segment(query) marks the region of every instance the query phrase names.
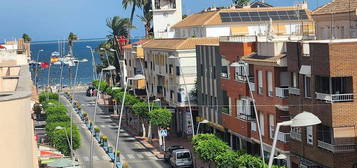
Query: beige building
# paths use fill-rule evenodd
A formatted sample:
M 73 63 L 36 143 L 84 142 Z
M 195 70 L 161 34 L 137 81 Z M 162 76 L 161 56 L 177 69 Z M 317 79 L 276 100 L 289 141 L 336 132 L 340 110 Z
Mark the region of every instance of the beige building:
M 203 44 L 218 44 L 218 38 L 176 38 L 174 39 L 157 39 L 149 41 L 143 45 L 145 58 L 144 65 L 145 75 L 149 92 L 149 96 L 155 99 L 160 99 L 163 106 L 170 108 L 174 112 L 174 116 L 172 128 L 178 135 L 192 135 L 190 117 L 188 106 L 189 99 L 187 93 L 190 93 L 194 88 L 197 75 L 196 62 L 196 45 Z M 197 109 L 193 108 L 197 115 Z M 194 113 L 194 119 L 195 117 L 195 112 Z M 192 96 L 190 100 L 192 101 Z
M 317 39 L 330 39 L 353 38 L 357 38 L 357 14 L 356 16 L 357 0 L 334 0 L 331 2 L 326 4 L 315 10 L 312 14 L 312 16 L 316 24 L 316 35 Z
M 31 118 L 33 100 L 32 99 L 32 83 L 27 60 L 29 51 L 22 45 L 21 40 L 18 43 L 14 42 L 9 42 L 1 46 L 5 47 L 4 49 L 0 49 L 0 110 L 4 113 L 2 118 L 0 120 L 0 128 L 2 128 L 0 139 L 0 153 L 1 167 L 8 168 L 33 168 L 38 167 L 38 152 L 36 149 L 36 145 L 34 134 L 33 122 Z

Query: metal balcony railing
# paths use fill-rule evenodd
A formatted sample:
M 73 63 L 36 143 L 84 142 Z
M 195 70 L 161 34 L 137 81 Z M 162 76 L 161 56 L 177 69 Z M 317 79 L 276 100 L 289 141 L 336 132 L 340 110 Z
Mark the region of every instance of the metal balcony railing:
M 278 132 L 278 140 L 285 143 L 288 142 L 290 135 L 290 133 Z
M 341 144 L 337 145 L 328 143 L 323 141 L 318 140 L 318 147 L 325 149 L 334 153 L 347 152 L 354 152 L 356 149 L 356 144 Z
M 328 101 L 326 102 L 349 102 L 353 101 L 353 93 L 341 94 L 334 94 L 318 93 L 316 91 L 315 95 L 316 93 L 316 99 Z
M 289 94 L 298 95 L 300 95 L 300 89 L 298 88 L 289 88 Z
M 276 97 L 283 98 L 287 98 L 289 94 L 289 88 L 284 88 L 276 87 Z
M 291 131 L 290 133 L 290 137 L 293 139 L 298 140 L 296 141 L 301 141 L 302 140 L 301 135 L 300 133 L 295 132 Z

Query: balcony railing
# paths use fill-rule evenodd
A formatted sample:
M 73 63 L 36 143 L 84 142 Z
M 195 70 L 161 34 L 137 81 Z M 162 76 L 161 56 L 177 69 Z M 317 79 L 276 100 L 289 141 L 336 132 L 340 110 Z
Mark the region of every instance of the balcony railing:
M 251 82 L 250 83 L 250 87 L 251 91 L 256 91 L 256 87 L 255 83 Z
M 285 143 L 288 142 L 290 135 L 290 133 L 278 132 L 278 140 Z
M 282 88 L 276 87 L 276 97 L 283 98 L 287 98 L 289 94 L 289 88 Z
M 238 117 L 239 119 L 249 121 L 255 121 L 256 119 L 256 117 L 252 115 L 248 115 L 240 113 Z
M 349 102 L 353 101 L 353 95 L 352 93 L 344 94 L 334 94 L 318 93 L 316 91 L 315 95 L 316 93 L 316 99 L 323 100 L 324 100 L 328 102 Z
M 318 140 L 318 147 L 325 149 L 334 153 L 347 152 L 354 152 L 356 149 L 356 144 L 342 144 L 336 145 L 325 142 Z
M 298 88 L 289 88 L 289 94 L 298 95 L 300 95 L 300 89 Z
M 290 136 L 293 140 L 294 139 L 298 141 L 301 141 L 302 140 L 301 135 L 302 134 L 292 131 L 290 132 Z

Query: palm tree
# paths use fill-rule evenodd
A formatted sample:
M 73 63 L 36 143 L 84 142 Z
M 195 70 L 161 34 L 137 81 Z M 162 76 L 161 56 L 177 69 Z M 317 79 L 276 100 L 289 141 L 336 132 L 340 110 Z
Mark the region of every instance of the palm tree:
M 141 16 L 137 15 L 137 16 L 145 25 L 144 24 L 145 28 L 145 37 L 147 38 L 151 35 L 150 30 L 151 32 L 151 24 L 153 17 L 153 15 L 151 9 L 152 9 L 151 6 L 151 0 L 148 0 L 144 6 L 143 11 L 143 15 Z
M 69 51 L 69 55 L 72 56 L 73 56 L 73 42 L 77 40 L 78 40 L 78 39 L 77 35 L 71 32 L 70 33 L 68 37 L 68 41 Z
M 136 7 L 137 7 L 141 8 L 145 3 L 146 5 L 147 0 L 122 0 L 122 4 L 125 9 L 127 9 L 129 5 L 132 5 L 132 8 L 130 18 L 130 25 L 132 25 L 135 11 Z
M 123 36 L 128 37 L 129 33 L 129 29 L 133 28 L 133 26 L 131 26 L 130 20 L 127 18 L 120 18 L 119 16 L 115 16 L 107 19 L 106 22 L 107 27 L 111 29 L 112 31 L 110 35 L 107 36 L 113 38 L 115 37 L 113 36 Z
M 24 42 L 28 42 L 32 41 L 32 39 L 28 34 L 24 33 L 22 36 L 22 37 L 24 40 Z

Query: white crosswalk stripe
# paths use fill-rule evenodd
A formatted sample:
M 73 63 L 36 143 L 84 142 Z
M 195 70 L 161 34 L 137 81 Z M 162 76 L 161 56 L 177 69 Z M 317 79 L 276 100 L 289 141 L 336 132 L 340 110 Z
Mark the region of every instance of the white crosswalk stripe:
M 130 159 L 135 159 L 135 155 L 133 154 L 127 154 L 127 157 Z
M 143 159 L 145 157 L 141 154 L 137 154 L 137 156 L 139 159 Z
M 152 157 L 154 155 L 150 152 L 143 152 L 144 155 L 148 157 Z
M 83 157 L 82 157 L 85 162 L 89 162 L 89 157 L 85 156 Z
M 100 125 L 101 128 L 104 128 L 108 125 Z
M 108 155 L 104 155 L 102 156 L 103 160 L 111 160 L 109 156 Z
M 100 160 L 98 156 L 93 156 L 93 161 L 97 161 Z

